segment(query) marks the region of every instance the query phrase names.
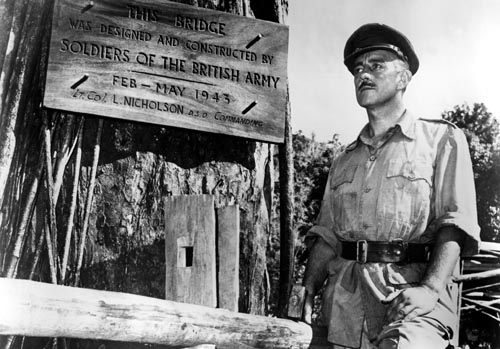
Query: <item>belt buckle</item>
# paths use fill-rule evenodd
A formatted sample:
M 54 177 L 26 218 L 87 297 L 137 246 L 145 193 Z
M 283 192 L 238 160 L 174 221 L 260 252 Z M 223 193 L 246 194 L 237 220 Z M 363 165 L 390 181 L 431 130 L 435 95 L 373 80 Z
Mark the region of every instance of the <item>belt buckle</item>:
M 406 264 L 409 260 L 410 257 L 408 251 L 408 242 L 403 240 L 404 239 L 395 239 L 390 242 L 395 243 L 400 247 L 400 249 L 395 251 L 397 252 L 395 253 L 397 257 L 401 258 L 401 260 L 395 264 Z
M 368 245 L 366 240 L 358 240 L 356 243 L 356 261 L 359 263 L 363 263 L 363 264 L 367 262 L 367 249 Z

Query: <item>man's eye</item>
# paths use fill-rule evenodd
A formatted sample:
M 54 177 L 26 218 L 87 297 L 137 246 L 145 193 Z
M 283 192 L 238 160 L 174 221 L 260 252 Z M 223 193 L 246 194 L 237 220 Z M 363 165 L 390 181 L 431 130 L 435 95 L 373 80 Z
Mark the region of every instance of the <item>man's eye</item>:
M 357 66 L 359 67 L 355 67 L 353 70 L 353 73 L 356 75 L 362 72 L 363 70 L 364 69 L 360 66 Z
M 383 65 L 379 63 L 374 63 L 371 68 L 372 70 L 377 71 L 381 70 L 383 67 Z

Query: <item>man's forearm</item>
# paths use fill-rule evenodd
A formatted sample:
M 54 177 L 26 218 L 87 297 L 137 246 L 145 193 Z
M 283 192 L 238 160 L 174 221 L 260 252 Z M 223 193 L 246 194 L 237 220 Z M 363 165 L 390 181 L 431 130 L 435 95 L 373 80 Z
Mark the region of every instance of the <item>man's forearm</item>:
M 309 254 L 308 261 L 303 281 L 303 285 L 305 286 L 306 290 L 309 295 L 314 295 L 322 285 L 327 277 L 328 265 L 331 260 L 335 257 L 335 254 L 331 247 L 325 243 L 323 239 L 317 238 Z
M 440 230 L 436 240 L 435 246 L 427 270 L 421 283 L 422 286 L 426 287 L 439 294 L 445 287 L 456 266 L 456 264 L 460 256 L 461 246 L 463 245 L 464 233 L 460 230 L 454 227 L 445 227 Z

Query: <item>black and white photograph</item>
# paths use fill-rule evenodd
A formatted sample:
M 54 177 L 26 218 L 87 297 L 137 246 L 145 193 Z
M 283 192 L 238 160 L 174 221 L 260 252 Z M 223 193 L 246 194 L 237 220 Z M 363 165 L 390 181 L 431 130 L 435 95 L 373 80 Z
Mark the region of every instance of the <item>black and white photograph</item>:
M 490 0 L 199 0 L 0 0 L 0 349 L 189 349 L 477 349 L 500 349 L 500 77 L 496 60 L 500 53 L 500 1 Z

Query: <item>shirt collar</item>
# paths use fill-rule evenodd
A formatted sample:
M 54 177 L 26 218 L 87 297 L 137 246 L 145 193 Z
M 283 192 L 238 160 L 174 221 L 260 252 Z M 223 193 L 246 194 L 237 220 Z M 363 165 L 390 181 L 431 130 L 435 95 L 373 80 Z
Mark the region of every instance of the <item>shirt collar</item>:
M 406 110 L 400 119 L 393 128 L 395 128 L 395 132 L 400 131 L 403 135 L 411 140 L 415 140 L 415 135 L 416 119 L 412 113 Z M 346 151 L 350 151 L 355 149 L 360 141 L 367 144 L 366 140 L 370 139 L 369 133 L 370 127 L 368 123 L 362 128 L 356 140 L 352 143 L 346 147 Z

